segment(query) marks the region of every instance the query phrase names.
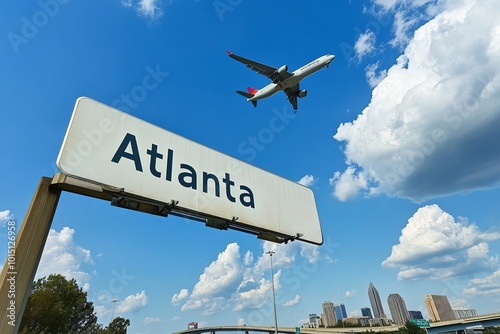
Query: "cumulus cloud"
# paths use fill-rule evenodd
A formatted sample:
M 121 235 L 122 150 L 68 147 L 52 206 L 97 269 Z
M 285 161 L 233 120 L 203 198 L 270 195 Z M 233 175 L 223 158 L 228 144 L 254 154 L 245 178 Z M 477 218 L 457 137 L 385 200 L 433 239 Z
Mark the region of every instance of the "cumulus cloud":
M 379 62 L 369 65 L 365 68 L 365 72 L 367 80 L 369 85 L 373 88 L 379 84 L 387 75 L 387 70 L 379 70 Z
M 117 313 L 132 313 L 146 306 L 148 302 L 148 298 L 144 290 L 140 291 L 142 292 L 136 294 L 127 296 L 123 301 L 119 303 L 116 309 Z
M 303 185 L 307 187 L 311 187 L 315 182 L 316 181 L 314 177 L 315 176 L 309 175 L 305 175 L 305 176 L 301 178 L 298 182 L 298 183 Z
M 181 311 L 198 310 L 204 315 L 219 313 L 225 310 L 244 311 L 262 307 L 265 303 L 269 303 L 269 297 L 272 293 L 271 266 L 271 258 L 267 252 L 271 251 L 275 252 L 272 258 L 273 264 L 275 289 L 279 290 L 282 286 L 282 276 L 291 274 L 287 270 L 293 267 L 307 266 L 308 273 L 318 261 L 331 262 L 329 255 L 323 253 L 318 246 L 295 242 L 286 244 L 278 244 L 265 241 L 262 244 L 262 252 L 259 256 L 255 256 L 251 252 L 247 251 L 244 256 L 240 256 L 240 247 L 235 243 L 229 244 L 210 265 L 206 267 L 189 295 L 188 289 L 183 289 L 172 297 L 172 304 L 182 304 Z M 288 276 L 287 282 L 296 284 L 300 277 L 292 275 L 293 279 Z M 301 300 L 298 296 L 287 302 L 287 306 L 291 306 Z
M 199 280 L 194 287 L 191 297 L 194 298 L 201 298 L 219 295 L 223 290 L 237 286 L 239 280 L 241 276 L 239 246 L 237 243 L 231 243 L 226 248 L 226 250 L 219 254 L 218 258 L 209 265 L 200 276 Z
M 489 233 L 481 232 L 475 224 L 470 224 L 466 219 L 456 220 L 449 214 L 445 212 L 437 205 L 429 205 L 418 209 L 416 213 L 410 218 L 399 239 L 399 244 L 393 246 L 391 254 L 387 259 L 382 262 L 382 267 L 399 268 L 398 279 L 402 280 L 409 279 L 440 279 L 472 274 L 480 272 L 491 272 L 498 264 L 497 258 L 489 255 L 488 241 L 500 240 L 500 233 Z
M 125 7 L 129 7 L 135 9 L 138 14 L 153 20 L 156 20 L 163 16 L 163 11 L 161 8 L 161 0 L 123 0 L 121 4 Z
M 357 172 L 354 166 L 349 166 L 344 173 L 335 172 L 333 177 L 330 180 L 330 184 L 334 186 L 334 195 L 338 200 L 344 201 L 350 198 L 355 196 L 362 190 L 368 189 L 368 184 L 367 179 L 363 171 Z
M 59 233 L 53 229 L 50 230 L 42 255 L 36 275 L 36 279 L 47 276 L 51 274 L 60 274 L 69 279 L 75 278 L 79 286 L 88 286 L 90 275 L 81 268 L 81 265 L 87 263 L 92 264 L 91 252 L 75 243 L 73 238 L 75 231 L 68 227 L 63 227 Z
M 356 58 L 360 61 L 367 55 L 374 51 L 375 50 L 376 36 L 374 32 L 366 29 L 365 33 L 361 34 L 358 38 L 359 39 L 355 42 L 354 49 Z
M 500 268 L 492 274 L 483 278 L 479 278 L 471 279 L 468 287 L 464 289 L 463 294 L 470 296 L 492 296 L 500 294 Z
M 182 301 L 189 296 L 189 294 L 188 289 L 180 289 L 182 290 L 178 293 L 180 294 L 174 294 L 171 300 L 172 304 L 176 305 L 180 303 Z
M 333 138 L 344 144 L 347 166 L 345 172 L 336 172 L 333 179 L 334 195 L 343 201 L 360 193 L 369 194 L 383 194 L 408 198 L 418 201 L 439 196 L 498 186 L 500 179 L 500 146 L 495 144 L 500 142 L 500 65 L 500 15 L 500 2 L 492 0 L 476 1 L 460 0 L 455 2 L 444 2 L 441 13 L 417 29 L 396 64 L 387 71 L 387 76 L 373 89 L 371 102 L 353 122 L 341 124 Z M 383 2 L 390 7 L 391 2 Z

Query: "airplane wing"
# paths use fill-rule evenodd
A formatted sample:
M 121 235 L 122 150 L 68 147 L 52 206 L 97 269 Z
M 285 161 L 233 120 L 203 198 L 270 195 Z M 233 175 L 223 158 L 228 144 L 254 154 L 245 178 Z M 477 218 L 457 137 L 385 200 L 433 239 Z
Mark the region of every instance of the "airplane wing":
M 263 74 L 269 78 L 274 82 L 272 83 L 277 83 L 290 77 L 294 75 L 286 71 L 279 72 L 279 69 L 245 58 L 234 54 L 227 50 L 226 51 L 228 56 L 236 60 L 245 64 L 246 66 L 260 74 Z
M 290 88 L 284 89 L 284 91 L 288 98 L 294 110 L 297 110 L 298 108 L 297 98 L 300 91 L 300 89 L 299 84 L 296 85 Z

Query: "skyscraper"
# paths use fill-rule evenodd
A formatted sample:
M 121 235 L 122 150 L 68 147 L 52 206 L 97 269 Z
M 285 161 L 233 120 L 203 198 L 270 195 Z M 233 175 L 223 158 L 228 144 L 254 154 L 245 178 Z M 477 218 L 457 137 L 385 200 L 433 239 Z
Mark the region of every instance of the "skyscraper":
M 338 322 L 338 320 L 342 320 L 345 318 L 347 318 L 347 313 L 344 304 L 341 304 L 334 306 L 336 319 Z
M 402 297 L 398 294 L 390 294 L 388 297 L 388 303 L 392 318 L 393 322 L 398 325 L 404 325 L 408 321 L 409 317 L 407 308 L 405 303 Z
M 478 316 L 477 311 L 474 309 L 460 308 L 456 308 L 458 309 L 453 309 L 454 314 L 457 320 L 458 319 L 474 317 Z
M 410 310 L 408 311 L 410 319 L 424 319 L 422 314 L 421 311 L 412 311 Z
M 326 327 L 331 327 L 335 326 L 337 321 L 335 316 L 334 305 L 331 301 L 325 301 L 322 305 L 324 320 L 325 318 L 324 325 Z
M 379 294 L 377 290 L 374 286 L 372 282 L 371 281 L 368 289 L 368 293 L 371 305 L 373 312 L 374 318 L 386 318 L 386 316 L 384 312 Z
M 371 309 L 367 307 L 365 308 L 361 308 L 361 312 L 362 316 L 366 316 L 370 318 L 368 319 L 370 319 L 374 318 L 372 316 Z
M 428 294 L 425 298 L 425 302 L 428 313 L 432 321 L 435 322 L 451 320 L 455 320 L 455 316 L 447 297 L 444 295 L 434 295 Z

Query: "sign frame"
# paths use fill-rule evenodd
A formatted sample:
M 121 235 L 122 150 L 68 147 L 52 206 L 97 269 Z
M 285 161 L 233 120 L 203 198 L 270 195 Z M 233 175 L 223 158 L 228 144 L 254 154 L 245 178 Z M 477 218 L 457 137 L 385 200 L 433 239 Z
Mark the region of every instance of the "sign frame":
M 143 205 L 158 207 L 156 214 L 166 216 L 170 214 L 189 218 L 204 222 L 207 226 L 225 230 L 232 229 L 254 234 L 262 239 L 280 243 L 299 240 L 318 245 L 324 243 L 313 193 L 311 189 L 214 150 L 87 97 L 82 97 L 77 100 L 56 164 L 62 173 L 73 178 L 92 183 L 113 194 L 111 205 L 140 211 Z

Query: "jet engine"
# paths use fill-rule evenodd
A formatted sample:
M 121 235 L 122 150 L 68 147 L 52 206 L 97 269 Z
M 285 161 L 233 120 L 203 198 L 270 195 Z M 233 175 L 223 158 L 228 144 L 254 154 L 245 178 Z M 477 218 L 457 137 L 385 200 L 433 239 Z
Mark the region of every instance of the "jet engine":
M 303 90 L 299 91 L 297 95 L 299 98 L 303 98 L 303 97 L 307 96 L 307 90 Z
M 278 74 L 282 74 L 288 72 L 288 68 L 287 65 L 284 65 L 278 69 Z

